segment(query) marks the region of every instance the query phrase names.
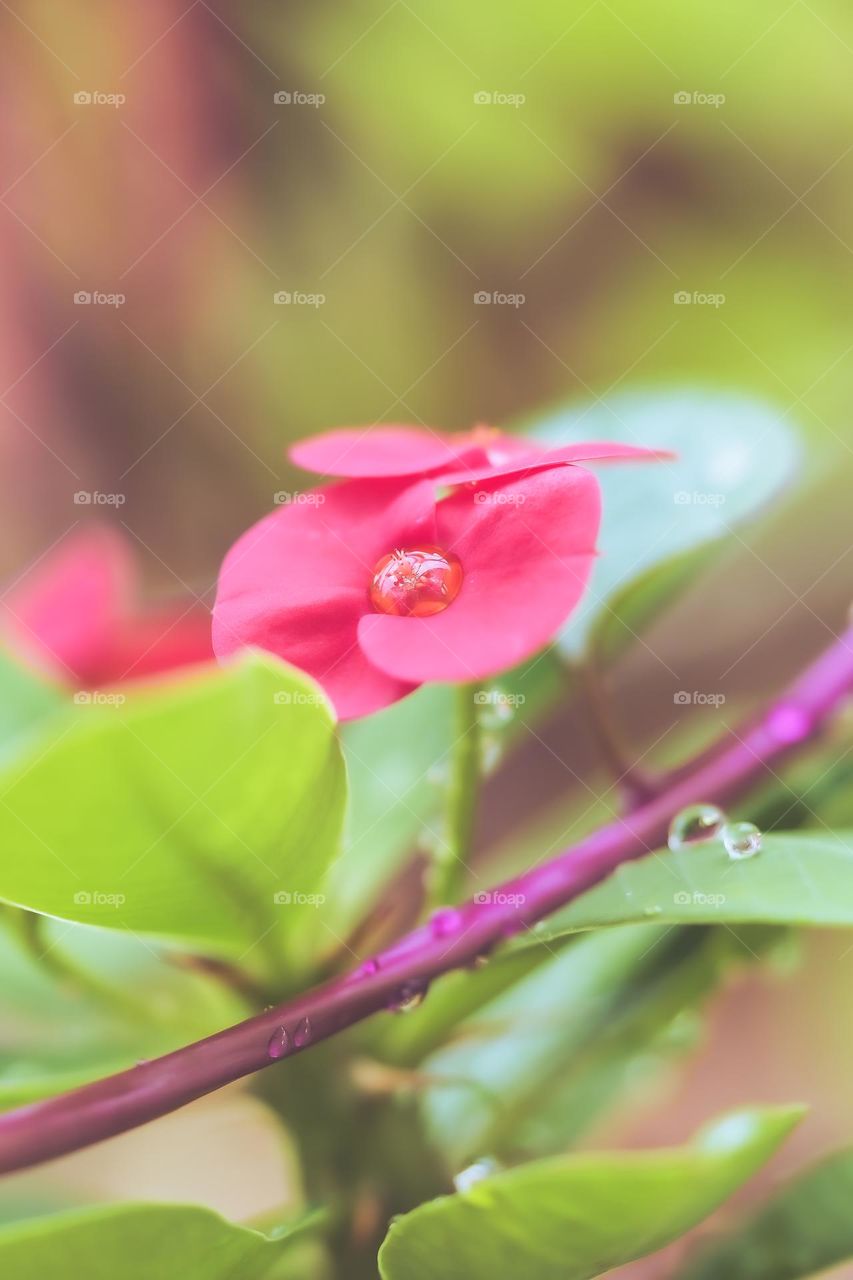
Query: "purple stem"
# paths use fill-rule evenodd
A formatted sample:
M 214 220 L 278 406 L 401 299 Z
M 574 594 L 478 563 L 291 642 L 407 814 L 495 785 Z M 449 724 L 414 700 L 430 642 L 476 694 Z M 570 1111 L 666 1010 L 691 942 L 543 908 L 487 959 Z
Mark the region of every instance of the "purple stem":
M 371 1015 L 425 989 L 428 982 L 442 974 L 468 965 L 506 939 L 574 900 L 621 865 L 665 844 L 671 816 L 696 801 L 724 803 L 743 793 L 780 758 L 812 737 L 853 688 L 853 627 L 811 665 L 762 718 L 731 739 L 728 746 L 629 815 L 607 825 L 552 860 L 459 907 L 446 909 L 350 974 L 336 978 L 288 1002 L 177 1051 L 77 1089 L 0 1116 L 0 1173 L 15 1171 L 92 1144 L 152 1120 L 333 1035 Z

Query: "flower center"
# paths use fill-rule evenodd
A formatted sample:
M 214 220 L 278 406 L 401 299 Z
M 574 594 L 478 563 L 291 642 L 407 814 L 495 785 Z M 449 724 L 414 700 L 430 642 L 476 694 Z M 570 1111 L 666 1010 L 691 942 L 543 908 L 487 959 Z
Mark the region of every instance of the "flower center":
M 435 546 L 425 545 L 403 550 L 396 550 L 382 557 L 375 566 L 370 588 L 370 599 L 375 611 L 391 615 L 421 617 L 436 614 L 447 608 L 457 596 L 461 587 L 463 576 L 461 564 L 456 556 Z

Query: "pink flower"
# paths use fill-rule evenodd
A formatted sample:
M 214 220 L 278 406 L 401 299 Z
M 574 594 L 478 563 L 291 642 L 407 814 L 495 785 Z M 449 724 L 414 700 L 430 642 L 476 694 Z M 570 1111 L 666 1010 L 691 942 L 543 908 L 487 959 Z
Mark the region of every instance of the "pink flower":
M 662 457 L 673 455 L 618 443 L 604 442 L 582 443 L 548 449 L 532 440 L 506 434 L 495 428 L 481 425 L 462 433 L 437 432 L 426 428 L 398 425 L 380 425 L 366 428 L 339 428 L 299 442 L 290 449 L 291 460 L 304 469 L 327 477 L 360 478 L 439 476 L 453 482 L 515 473 L 536 466 L 599 460 Z
M 65 684 L 93 688 L 212 659 L 209 612 L 185 601 L 156 609 L 141 606 L 136 566 L 126 541 L 111 527 L 93 525 L 67 537 L 58 549 L 5 593 L 0 611 L 0 630 L 6 643 L 27 661 Z
M 220 659 L 247 645 L 266 649 L 308 672 L 324 686 L 342 719 L 374 712 L 428 681 L 466 682 L 486 679 L 521 662 L 548 643 L 580 600 L 593 564 L 600 514 L 599 483 L 589 471 L 540 454 L 517 475 L 464 451 L 440 456 L 465 478 L 444 499 L 437 496 L 457 473 L 410 482 L 386 478 L 353 479 L 305 493 L 255 524 L 231 548 L 222 567 L 214 613 L 213 644 Z M 394 468 L 439 458 L 437 443 L 426 433 L 426 439 L 396 438 Z

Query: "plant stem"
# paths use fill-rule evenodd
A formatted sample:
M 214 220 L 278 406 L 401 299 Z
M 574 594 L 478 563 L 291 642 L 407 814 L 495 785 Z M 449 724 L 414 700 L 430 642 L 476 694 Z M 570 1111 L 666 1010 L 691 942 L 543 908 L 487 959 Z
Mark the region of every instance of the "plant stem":
M 503 941 L 570 902 L 626 862 L 664 845 L 670 820 L 682 807 L 701 800 L 723 804 L 741 795 L 791 751 L 812 739 L 823 723 L 853 693 L 853 627 L 805 670 L 763 717 L 729 738 L 728 744 L 646 804 L 500 888 L 459 906 L 453 928 L 429 922 L 405 936 L 360 968 L 204 1040 L 89 1085 L 0 1116 L 0 1173 L 24 1168 L 115 1135 L 156 1118 L 214 1090 L 270 1065 L 281 1054 L 282 1030 L 287 1029 L 288 1054 L 300 1052 L 416 992 L 442 974 L 468 965 Z
M 429 897 L 430 905 L 436 907 L 455 902 L 459 896 L 472 850 L 477 812 L 481 771 L 481 737 L 478 695 L 481 689 L 475 684 L 463 684 L 454 689 L 453 741 L 446 809 L 446 839 L 432 866 Z

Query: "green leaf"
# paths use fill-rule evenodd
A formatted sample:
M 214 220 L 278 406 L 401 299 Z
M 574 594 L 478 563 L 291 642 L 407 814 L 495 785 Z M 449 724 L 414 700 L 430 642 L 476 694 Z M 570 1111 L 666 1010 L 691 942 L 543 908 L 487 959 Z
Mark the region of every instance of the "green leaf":
M 0 1230 L 0 1273 L 13 1280 L 41 1280 L 51 1274 L 86 1277 L 90 1280 L 223 1280 L 263 1280 L 289 1243 L 287 1234 L 270 1236 L 231 1223 L 206 1208 L 189 1205 L 128 1204 L 72 1212 L 26 1222 Z
M 41 742 L 0 776 L 0 842 L 6 852 L 0 876 L 0 899 L 64 919 L 178 940 L 241 956 L 257 946 L 274 955 L 286 925 L 289 937 L 317 912 L 303 897 L 315 893 L 338 846 L 345 799 L 344 768 L 327 702 L 312 681 L 268 656 L 250 655 L 226 669 L 208 668 L 180 680 L 130 686 L 110 703 L 82 702 L 66 714 L 47 743 Z M 290 902 L 276 902 L 276 895 L 290 895 Z
M 723 1275 L 728 1280 L 796 1280 L 822 1272 L 853 1257 L 853 1218 L 849 1210 L 853 1197 L 853 1150 L 844 1150 L 830 1156 L 793 1179 L 760 1210 L 720 1244 L 702 1253 L 683 1273 L 683 1280 L 715 1280 Z
M 0 764 L 9 759 L 33 731 L 64 704 L 62 691 L 56 686 L 44 682 L 8 654 L 0 650 Z
M 613 440 L 676 451 L 677 460 L 652 463 L 609 463 L 595 467 L 603 489 L 604 517 L 599 543 L 600 553 L 586 598 L 569 623 L 562 643 L 567 655 L 578 656 L 596 619 L 616 592 L 625 588 L 631 579 L 676 556 L 720 538 L 767 502 L 794 473 L 800 450 L 781 413 L 763 401 L 740 395 L 687 388 L 668 392 L 648 391 L 614 395 L 586 406 L 569 407 L 523 425 L 535 437 L 555 444 L 592 440 Z M 668 583 L 647 577 L 646 588 L 654 592 L 656 607 L 660 607 L 662 592 L 683 584 L 682 565 L 670 566 Z M 630 601 L 630 610 L 636 613 L 638 603 Z
M 749 1109 L 729 1114 L 701 1132 L 689 1146 L 668 1150 L 606 1154 L 580 1153 L 532 1163 L 485 1179 L 467 1192 L 426 1203 L 393 1223 L 378 1256 L 383 1280 L 434 1280 L 438 1258 L 443 1280 L 493 1280 L 493 1276 L 535 1275 L 536 1280 L 584 1280 L 664 1247 L 706 1217 L 771 1156 L 803 1114 L 800 1108 Z
M 761 853 L 747 860 L 730 860 L 720 843 L 713 842 L 674 853 L 667 850 L 624 864 L 608 879 L 550 918 L 538 939 L 547 941 L 569 932 L 651 920 L 664 924 L 692 924 L 749 922 L 847 927 L 853 925 L 853 832 L 801 832 L 765 835 Z M 529 934 L 520 937 L 515 945 L 526 946 L 537 940 Z

